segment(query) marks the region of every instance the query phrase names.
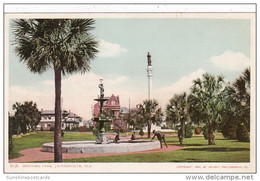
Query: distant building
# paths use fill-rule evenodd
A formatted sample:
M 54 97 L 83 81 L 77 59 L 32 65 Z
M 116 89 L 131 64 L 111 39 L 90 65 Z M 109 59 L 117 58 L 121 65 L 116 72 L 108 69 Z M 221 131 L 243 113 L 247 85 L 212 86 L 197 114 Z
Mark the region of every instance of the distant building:
M 121 107 L 120 110 L 121 114 L 124 115 L 129 113 L 129 108 L 123 107 Z
M 107 101 L 103 103 L 103 108 L 104 112 L 109 112 L 111 116 L 115 119 L 120 119 L 120 103 L 119 96 L 120 95 L 116 96 L 113 94 L 112 93 L 111 97 L 104 97 L 108 99 Z M 94 118 L 97 118 L 99 116 L 100 110 L 100 105 L 101 104 L 97 103 L 94 106 Z
M 53 110 L 43 110 L 42 108 L 41 113 L 41 119 L 37 127 L 39 128 L 37 129 L 48 130 L 54 129 L 55 125 L 55 111 Z M 82 122 L 82 118 L 74 113 L 70 111 L 63 110 L 62 113 L 62 120 L 61 129 L 63 130 L 67 127 L 73 128 L 78 127 L 81 122 Z

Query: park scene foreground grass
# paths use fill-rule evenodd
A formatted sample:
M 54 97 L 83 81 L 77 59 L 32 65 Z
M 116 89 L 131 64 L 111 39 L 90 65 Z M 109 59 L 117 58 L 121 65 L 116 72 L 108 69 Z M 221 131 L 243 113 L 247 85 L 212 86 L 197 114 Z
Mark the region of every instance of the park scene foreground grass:
M 63 162 L 250 162 L 250 142 L 239 142 L 236 140 L 228 140 L 223 138 L 222 134 L 217 133 L 215 139 L 216 145 L 208 145 L 208 141 L 202 136 L 198 136 L 190 138 L 186 138 L 184 141 L 183 149 L 180 150 L 156 153 L 145 153 L 131 154 L 112 156 L 102 156 L 87 158 L 80 158 L 63 160 Z M 14 138 L 14 149 L 9 158 L 9 159 L 16 158 L 23 156 L 19 152 L 19 151 L 30 148 L 34 148 L 41 147 L 43 143 L 49 142 L 53 142 L 53 132 L 35 132 L 28 135 L 26 135 L 18 138 Z M 71 132 L 69 133 L 65 133 L 65 136 L 61 139 L 64 141 L 95 140 L 95 136 L 90 133 Z M 165 138 L 169 146 L 178 146 L 179 144 L 178 139 L 173 133 Z M 46 162 L 53 162 L 53 160 L 50 160 Z M 146 138 L 145 135 L 142 139 Z

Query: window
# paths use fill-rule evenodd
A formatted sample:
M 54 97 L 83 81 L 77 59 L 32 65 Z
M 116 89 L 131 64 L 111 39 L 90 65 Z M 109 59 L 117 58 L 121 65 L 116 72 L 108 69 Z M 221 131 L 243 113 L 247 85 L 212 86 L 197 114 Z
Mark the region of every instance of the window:
M 114 100 L 110 102 L 112 103 L 110 104 L 115 105 L 115 101 Z

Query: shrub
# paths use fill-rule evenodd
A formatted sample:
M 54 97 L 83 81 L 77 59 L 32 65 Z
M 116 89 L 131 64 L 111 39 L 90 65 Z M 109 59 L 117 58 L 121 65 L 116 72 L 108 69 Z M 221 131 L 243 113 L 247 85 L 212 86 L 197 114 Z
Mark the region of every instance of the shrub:
M 96 138 L 99 134 L 99 129 L 98 131 L 97 127 L 95 127 L 92 132 L 95 137 L 96 135 Z
M 76 131 L 77 132 L 78 131 L 78 127 L 73 127 L 72 126 L 71 131 Z
M 54 128 L 52 127 L 50 127 L 49 131 L 54 131 Z
M 237 125 L 231 125 L 233 126 L 229 125 L 231 126 L 223 126 L 221 131 L 224 137 L 224 138 L 231 139 L 237 139 L 237 132 L 238 128 Z
M 189 123 L 185 125 L 184 136 L 186 138 L 191 138 L 193 134 L 192 131 L 192 123 Z
M 43 127 L 41 125 L 40 131 L 43 131 Z
M 141 136 L 145 135 L 144 134 L 143 129 L 140 129 L 139 134 Z
M 242 124 L 238 126 L 237 131 L 237 139 L 240 141 L 249 141 L 250 140 L 249 133 L 247 130 L 246 126 L 243 124 Z
M 91 126 L 88 128 L 86 128 L 86 131 L 93 131 L 94 127 L 95 126 Z
M 71 131 L 70 126 L 67 126 L 65 129 L 65 131 L 70 131 L 70 129 Z
M 223 138 L 232 139 L 237 139 L 237 134 L 238 124 L 237 119 L 235 119 L 233 115 L 228 114 L 224 114 L 222 117 L 223 120 L 222 121 L 220 124 L 218 124 L 219 129 L 223 135 L 225 137 Z
M 114 123 L 113 127 L 113 131 L 119 133 L 119 132 L 123 133 L 127 131 L 127 125 L 125 121 L 121 120 L 115 120 Z
M 206 124 L 203 128 L 203 134 L 205 139 L 208 140 L 208 128 Z
M 87 131 L 87 127 L 85 126 L 79 126 L 78 129 L 79 132 L 86 132 Z
M 195 133 L 196 134 L 200 134 L 202 132 L 202 128 L 200 127 L 196 127 L 195 130 L 194 134 Z

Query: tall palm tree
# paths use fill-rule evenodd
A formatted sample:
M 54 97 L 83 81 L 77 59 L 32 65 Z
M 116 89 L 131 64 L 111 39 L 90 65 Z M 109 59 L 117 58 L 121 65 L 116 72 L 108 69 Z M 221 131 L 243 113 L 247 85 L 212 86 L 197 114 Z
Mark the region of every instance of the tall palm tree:
M 238 111 L 237 114 L 239 118 L 240 116 L 241 123 L 245 124 L 248 130 L 250 129 L 250 70 L 248 67 L 243 73 L 233 84 L 231 91 L 232 94 L 231 95 L 233 99 L 233 104 L 236 105 Z
M 250 70 L 248 67 L 239 78 L 237 78 L 233 84 L 228 86 L 227 87 L 225 91 L 226 95 L 226 99 L 225 104 L 229 106 L 230 107 L 227 107 L 228 112 L 227 114 L 229 119 L 225 120 L 226 126 L 224 131 L 225 131 L 232 128 L 237 128 L 234 135 L 236 135 L 237 139 L 238 139 L 242 141 L 244 140 L 242 139 L 249 140 L 249 136 L 248 132 L 250 131 Z M 243 137 L 238 133 L 240 132 L 242 128 L 247 136 Z M 231 130 L 227 133 L 232 132 Z
M 147 125 L 148 129 L 148 138 L 150 138 L 151 130 L 151 126 L 152 124 L 156 124 L 162 121 L 162 117 L 163 115 L 161 107 L 159 107 L 158 101 L 154 99 L 152 100 L 144 100 L 142 104 L 139 105 L 139 114 L 142 118 L 144 125 Z
M 193 81 L 193 85 L 191 89 L 191 93 L 189 97 L 189 101 L 191 105 L 190 109 L 190 113 L 193 114 L 199 113 L 199 119 L 207 126 L 208 130 L 208 144 L 210 145 L 215 144 L 214 139 L 214 133 L 217 123 L 221 121 L 221 117 L 224 105 L 223 100 L 224 100 L 224 96 L 223 91 L 225 86 L 224 85 L 224 79 L 221 75 L 216 77 L 207 73 L 205 73 L 202 78 L 203 79 L 199 78 Z M 191 115 L 191 117 L 196 117 L 195 115 Z
M 171 120 L 174 124 L 179 124 L 181 128 L 182 132 L 182 136 L 181 139 L 183 139 L 185 127 L 185 123 L 189 121 L 189 115 L 188 111 L 189 109 L 189 105 L 187 99 L 187 95 L 185 91 L 184 93 L 180 94 L 175 94 L 169 101 L 169 102 L 166 106 L 166 112 L 167 120 Z
M 41 74 L 50 68 L 54 70 L 55 82 L 55 121 L 54 144 L 54 162 L 62 162 L 61 135 L 61 81 L 62 75 L 78 72 L 84 73 L 90 70 L 90 61 L 94 59 L 98 51 L 97 48 L 98 43 L 90 33 L 90 31 L 94 29 L 94 19 L 16 19 L 13 24 L 13 32 L 16 46 L 15 50 L 20 59 L 21 62 L 25 63 L 31 72 Z

